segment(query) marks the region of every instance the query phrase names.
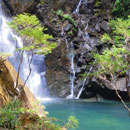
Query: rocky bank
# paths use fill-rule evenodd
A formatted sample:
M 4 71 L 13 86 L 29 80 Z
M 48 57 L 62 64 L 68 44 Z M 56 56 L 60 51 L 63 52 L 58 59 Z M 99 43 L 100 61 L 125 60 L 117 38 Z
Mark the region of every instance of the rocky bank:
M 22 107 L 23 107 L 27 109 L 37 108 L 38 110 L 38 114 L 40 115 L 44 115 L 45 117 L 45 114 L 42 108 L 39 103 L 36 105 L 34 105 L 34 102 L 37 102 L 36 98 L 33 95 L 25 85 L 24 89 L 21 88 L 24 84 L 22 80 L 21 80 L 19 76 L 18 80 L 18 84 L 19 82 L 17 89 L 15 89 L 15 85 L 17 77 L 17 73 L 13 66 L 12 66 L 8 60 L 6 60 L 0 59 L 0 106 L 2 106 L 6 104 L 8 102 L 12 100 L 15 100 L 15 98 L 20 97 L 18 98 L 21 102 L 22 103 Z M 19 94 L 20 90 L 21 92 L 19 96 Z

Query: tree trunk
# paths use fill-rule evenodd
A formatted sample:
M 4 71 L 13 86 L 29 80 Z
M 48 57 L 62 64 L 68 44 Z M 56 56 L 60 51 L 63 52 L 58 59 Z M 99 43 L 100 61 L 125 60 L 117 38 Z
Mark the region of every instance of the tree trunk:
M 129 97 L 129 102 L 130 100 L 130 70 L 127 71 L 126 81 L 126 85 Z

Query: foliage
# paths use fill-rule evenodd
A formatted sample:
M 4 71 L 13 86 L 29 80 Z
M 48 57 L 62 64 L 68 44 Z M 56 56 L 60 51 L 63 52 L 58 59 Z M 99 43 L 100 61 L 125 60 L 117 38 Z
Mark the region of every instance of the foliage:
M 68 121 L 65 125 L 65 128 L 69 128 L 76 129 L 78 126 L 78 121 L 74 116 L 70 116 L 68 119 Z
M 63 21 L 67 20 L 71 22 L 75 27 L 76 25 L 74 19 L 68 14 L 63 14 L 65 13 L 61 10 L 58 10 L 56 13 L 57 15 L 63 18 Z
M 62 130 L 61 126 L 60 126 L 56 124 L 52 123 L 50 118 L 43 117 L 39 119 L 35 122 L 35 125 L 31 124 L 27 124 L 26 127 L 27 129 L 32 130 L 47 130 L 45 129 L 50 130 Z
M 102 2 L 98 0 L 96 0 L 95 5 L 94 3 L 94 7 L 96 7 L 100 6 Z
M 11 102 L 6 104 L 6 106 L 2 108 L 0 108 L 0 127 L 5 128 L 14 129 L 20 125 L 19 118 L 20 114 L 22 111 L 22 109 L 20 107 L 20 102 L 18 101 L 13 101 Z
M 13 100 L 5 105 L 4 107 L 0 108 L 0 128 L 4 129 L 4 128 L 16 130 L 24 129 L 33 130 L 62 130 L 62 126 L 58 125 L 59 120 L 55 118 L 41 117 L 41 118 L 39 117 L 35 114 L 37 110 L 28 110 L 28 111 L 24 108 L 21 107 L 21 105 L 20 101 L 16 100 Z M 69 128 L 73 128 L 73 129 L 77 128 L 78 124 L 78 122 L 76 118 L 72 116 L 71 115 L 68 119 L 68 122 L 63 127 Z M 52 123 L 55 121 L 57 123 Z
M 44 0 L 40 0 L 40 4 L 44 5 L 42 4 L 44 4 Z
M 124 106 L 129 112 L 130 114 L 130 110 L 129 108 L 125 103 L 118 91 L 117 88 L 116 84 L 119 77 L 119 75 L 125 74 L 126 71 L 130 69 L 130 53 L 129 49 L 130 45 L 130 17 L 129 15 L 128 19 L 123 19 L 119 18 L 115 20 L 111 20 L 110 23 L 109 23 L 112 29 L 112 30 L 111 34 L 104 34 L 102 38 L 101 39 L 103 42 L 111 44 L 110 48 L 103 50 L 102 54 L 94 54 L 95 62 L 98 67 L 98 71 L 95 72 L 89 75 L 93 76 L 97 76 L 100 79 L 108 83 L 112 86 L 116 93 L 116 94 Z
M 130 56 L 130 52 L 125 49 L 127 48 L 120 46 L 122 47 L 116 47 L 114 46 L 110 49 L 108 49 L 104 50 L 102 54 L 95 54 L 94 57 L 96 59 L 96 63 L 99 67 L 99 69 L 97 73 L 96 71 L 96 76 L 98 76 L 99 74 L 108 75 L 106 74 L 113 75 L 117 75 L 124 74 L 128 68 L 129 64 L 127 61 L 127 57 L 125 56 Z
M 103 42 L 108 43 L 114 44 L 116 45 L 123 44 L 125 45 L 128 40 L 129 42 L 130 36 L 130 27 L 129 29 L 130 25 L 130 16 L 128 16 L 128 19 L 124 19 L 126 20 L 119 18 L 115 20 L 110 20 L 109 25 L 111 26 L 112 30 L 112 31 L 111 35 L 107 34 L 104 34 L 102 38 L 101 39 Z
M 2 60 L 9 58 L 7 57 L 11 56 L 11 54 L 3 52 L 0 52 L 0 59 L 4 59 Z
M 119 16 L 117 17 L 122 17 L 127 18 L 128 15 L 130 15 L 130 0 L 116 0 L 113 6 L 113 11 L 112 11 L 114 15 Z
M 130 53 L 127 49 L 129 43 L 130 35 L 130 17 L 129 15 L 128 19 L 123 19 L 119 18 L 115 20 L 110 20 L 109 25 L 111 26 L 112 30 L 111 35 L 109 34 L 104 34 L 102 38 L 100 39 L 104 42 L 108 44 L 108 43 L 112 44 L 112 48 L 108 49 L 108 48 L 101 53 L 103 54 L 94 54 L 94 58 L 96 59 L 96 63 L 99 65 L 100 69 L 97 73 L 103 74 L 107 74 L 114 75 L 125 73 L 125 72 L 128 68 L 129 64 L 129 59 Z
M 23 39 L 24 42 L 26 42 L 26 46 L 25 46 L 20 50 L 29 51 L 33 51 L 34 53 L 41 54 L 46 54 L 51 53 L 52 49 L 54 49 L 56 47 L 56 43 L 52 42 L 49 41 L 53 39 L 53 37 L 51 35 L 43 33 L 46 29 L 47 30 L 46 28 L 41 26 L 40 22 L 36 16 L 35 15 L 31 15 L 26 13 L 22 14 L 20 14 L 15 17 L 14 18 L 10 24 L 9 22 L 10 27 L 14 29 Z

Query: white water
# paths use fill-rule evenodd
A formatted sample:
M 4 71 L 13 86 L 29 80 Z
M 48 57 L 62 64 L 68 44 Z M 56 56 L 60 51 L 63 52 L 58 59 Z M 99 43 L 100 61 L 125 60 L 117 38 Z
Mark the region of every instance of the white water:
M 81 87 L 77 96 L 76 99 L 79 99 L 83 91 L 85 86 L 88 79 L 89 78 L 85 78 L 83 81 L 82 87 Z M 88 76 L 92 70 L 93 68 L 94 67 L 90 67 L 89 72 L 88 72 L 86 77 L 88 77 Z
M 71 62 L 71 66 L 70 70 L 71 68 L 70 72 L 71 70 L 70 81 L 71 79 L 70 88 L 70 95 L 67 96 L 67 99 L 70 99 L 75 98 L 74 92 L 75 86 L 74 84 L 75 80 L 75 75 L 76 71 L 75 68 L 76 66 L 74 62 L 75 53 L 74 46 L 72 42 L 70 44 L 64 34 L 64 28 L 62 28 L 62 34 L 61 34 L 64 38 L 66 43 L 67 49 L 68 54 L 69 52 L 69 58 Z M 88 22 L 87 24 L 83 31 L 79 28 L 78 29 L 78 37 L 82 37 L 86 43 L 88 41 L 89 37 L 87 30 L 88 28 Z M 79 14 L 80 16 L 79 11 L 81 4 L 85 4 L 87 7 L 87 0 L 79 0 L 79 2 L 74 12 L 72 13 L 77 13 L 79 17 Z M 78 94 L 76 98 L 76 99 L 80 99 L 79 98 L 84 88 L 87 78 L 85 78 L 82 85 L 81 89 L 80 89 Z M 81 24 L 84 24 L 84 22 L 85 21 L 81 20 Z
M 19 56 L 17 51 L 15 50 L 18 48 L 23 47 L 23 43 L 21 38 L 14 34 L 12 30 L 11 30 L 7 24 L 10 20 L 11 19 L 6 18 L 3 13 L 2 11 L 1 4 L 0 5 L 0 53 L 3 52 L 5 52 L 11 54 L 11 57 L 10 55 L 9 60 L 15 68 L 17 70 L 18 70 L 18 66 L 20 61 L 20 56 Z M 46 85 L 46 80 L 44 76 L 45 74 L 44 57 L 45 56 L 41 56 L 35 55 L 34 56 L 33 62 L 31 66 L 32 70 L 30 77 L 27 83 L 27 85 L 33 94 L 38 98 L 42 98 L 48 96 L 48 94 L 46 90 L 45 91 Z M 29 73 L 28 58 L 31 55 L 28 53 L 24 53 L 23 58 L 23 62 L 21 66 L 20 77 L 25 81 Z
M 78 35 L 81 36 L 82 36 L 86 43 L 88 41 L 89 37 L 89 35 L 87 31 L 86 30 L 88 29 L 88 22 L 85 28 L 85 31 L 83 33 L 80 29 L 79 27 L 79 30 Z M 76 99 L 80 99 L 79 98 L 81 95 L 83 91 L 85 86 L 88 79 L 89 78 L 85 78 L 83 81 L 82 86 L 79 91 L 77 96 Z M 87 75 L 88 76 L 91 71 L 92 71 L 93 67 L 90 67 L 89 71 Z M 94 63 L 96 62 L 95 60 Z
M 64 27 L 62 27 L 62 31 L 61 35 L 64 39 L 66 44 L 66 46 L 68 57 L 70 61 L 71 65 L 70 70 L 71 75 L 70 73 L 70 95 L 69 95 L 65 98 L 69 99 L 73 99 L 74 97 L 74 88 L 75 74 L 75 65 L 74 60 L 75 54 L 74 47 L 72 41 L 70 44 L 69 42 L 66 36 L 65 37 Z
M 81 4 L 83 4 L 87 6 L 87 0 L 79 0 L 79 2 L 74 12 L 72 13 L 76 13 L 79 14 L 79 12 Z
M 82 37 L 84 39 L 85 43 L 87 43 L 90 37 L 89 36 L 88 31 L 87 33 L 88 26 L 88 22 L 87 22 L 86 26 L 82 31 L 79 27 L 78 30 L 78 37 Z M 88 78 L 85 78 L 83 81 L 82 86 L 79 91 L 76 97 L 76 99 L 80 99 L 79 98 L 81 95 L 83 91 L 87 81 L 88 81 Z M 79 17 L 79 9 L 81 5 L 81 4 L 85 4 L 87 7 L 87 0 L 80 0 L 75 11 L 73 12 L 76 13 L 78 14 Z M 93 67 L 91 67 L 87 75 L 88 76 L 91 71 L 92 71 Z M 81 21 L 81 25 L 82 24 L 86 23 L 81 19 L 80 23 Z
M 75 11 L 73 12 L 75 13 L 79 13 L 79 9 L 81 5 L 82 1 L 83 0 L 80 0 L 77 6 Z
M 75 74 L 75 65 L 74 61 L 75 53 L 73 44 L 71 41 L 70 45 L 71 44 L 70 48 L 71 47 L 70 55 L 71 65 L 71 76 L 70 74 L 71 86 L 70 95 L 66 97 L 68 98 L 66 99 L 71 99 L 75 97 L 74 94 L 74 88 Z

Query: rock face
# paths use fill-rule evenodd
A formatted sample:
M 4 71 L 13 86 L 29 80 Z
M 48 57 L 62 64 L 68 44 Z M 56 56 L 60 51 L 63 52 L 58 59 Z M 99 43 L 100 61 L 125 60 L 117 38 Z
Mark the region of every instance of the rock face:
M 0 60 L 0 106 L 4 105 L 9 101 L 13 99 L 17 96 L 18 96 L 18 92 L 20 91 L 20 88 L 16 89 L 14 87 L 16 82 L 17 74 L 17 73 L 11 64 L 6 60 L 7 61 Z M 33 105 L 35 101 L 36 103 L 37 101 L 33 95 L 26 86 L 23 91 L 21 93 L 19 97 L 19 98 L 22 103 L 23 107 L 28 108 L 26 109 L 35 108 L 37 107 L 39 112 L 37 113 L 40 114 L 41 114 L 45 116 L 44 112 L 40 105 L 41 104 Z M 23 86 L 23 84 L 24 84 L 20 78 L 18 80 L 19 86 Z
M 68 85 L 70 82 L 69 76 L 70 74 L 68 70 L 69 70 L 70 65 L 69 65 L 70 63 L 66 56 L 66 46 L 63 42 L 63 44 L 59 46 L 54 50 L 53 50 L 52 54 L 50 54 L 46 57 L 45 62 L 46 60 L 46 68 L 47 66 L 46 76 L 48 83 L 48 87 L 50 91 L 50 95 L 62 97 L 66 97 L 69 93 L 70 89 L 69 89 Z
M 44 33 L 48 33 L 54 36 L 54 40 L 57 44 L 57 48 L 50 54 L 46 56 L 46 63 L 47 69 L 46 76 L 49 90 L 51 95 L 59 97 L 65 97 L 70 94 L 70 75 L 72 75 L 71 67 L 71 63 L 70 59 L 68 55 L 72 55 L 69 52 L 71 51 L 70 47 L 71 43 L 73 44 L 74 52 L 75 74 L 76 76 L 74 80 L 74 84 L 75 88 L 74 90 L 74 94 L 76 97 L 80 89 L 83 85 L 83 80 L 81 80 L 81 74 L 89 72 L 91 68 L 88 64 L 94 59 L 90 56 L 92 51 L 96 52 L 100 52 L 108 45 L 104 45 L 100 40 L 100 37 L 105 33 L 111 32 L 108 22 L 111 17 L 110 8 L 109 8 L 111 4 L 111 0 L 106 0 L 99 2 L 96 0 L 83 0 L 78 9 L 76 10 L 79 0 L 44 0 L 44 4 L 40 4 L 40 2 L 35 0 L 25 0 L 23 3 L 23 0 L 4 0 L 6 4 L 11 7 L 14 14 L 16 14 L 25 11 L 29 11 L 36 10 L 32 13 L 35 13 L 41 21 L 44 26 L 49 29 Z M 99 83 L 103 83 L 103 86 L 99 85 L 98 79 L 88 79 L 86 83 L 84 84 L 85 88 L 81 97 L 84 98 L 92 96 L 96 96 L 96 94 L 100 94 L 100 95 L 104 92 L 101 90 L 108 90 L 113 91 L 113 88 L 108 84 L 101 82 Z M 63 10 L 64 14 L 69 14 L 75 22 L 75 26 L 69 18 L 64 18 L 56 14 L 56 11 L 60 9 Z M 124 78 L 118 81 L 119 90 L 124 92 L 126 95 L 125 80 Z M 69 48 L 70 49 L 66 48 L 68 43 Z M 88 92 L 86 95 L 86 90 Z M 108 91 L 109 95 L 111 95 Z
M 76 75 L 74 83 L 75 87 L 74 91 L 74 95 L 77 96 L 79 90 L 83 84 L 83 80 L 80 79 L 80 74 L 84 73 L 88 73 L 90 69 L 89 64 L 92 60 L 90 54 L 92 51 L 99 52 L 105 47 L 100 40 L 100 38 L 104 33 L 108 33 L 111 31 L 109 26 L 108 25 L 108 21 L 111 16 L 110 17 L 109 9 L 111 2 L 107 0 L 98 4 L 97 4 L 95 0 L 88 0 L 87 4 L 86 1 L 82 1 L 82 2 L 78 10 L 78 12 L 72 13 L 76 8 L 78 4 L 79 1 L 75 1 L 53 0 L 45 0 L 47 6 L 39 5 L 37 11 L 37 15 L 43 22 L 44 26 L 48 27 L 48 33 L 52 34 L 56 38 L 54 39 L 59 39 L 61 40 L 54 40 L 58 43 L 58 47 L 50 54 L 46 56 L 46 64 L 47 68 L 46 77 L 48 82 L 48 86 L 51 92 L 51 95 L 54 95 L 60 97 L 65 97 L 70 94 L 70 78 L 71 72 L 70 68 L 71 64 L 70 60 L 67 56 L 69 52 L 65 51 L 66 47 L 64 43 L 68 40 L 70 45 L 72 42 L 74 47 L 75 53 L 75 59 L 74 57 L 75 69 Z M 53 12 L 59 10 L 57 9 L 62 9 L 64 13 L 64 14 L 69 13 L 70 15 L 75 21 L 76 26 L 74 27 L 71 22 L 68 21 L 70 20 L 62 20 L 62 18 L 57 16 L 55 12 Z M 104 87 L 113 91 L 113 87 L 112 89 L 109 84 L 104 84 Z M 122 84 L 119 89 L 121 91 L 127 92 L 125 88 Z M 90 95 L 96 95 L 96 93 L 92 91 Z M 75 28 L 75 32 L 71 32 L 72 28 Z M 89 80 L 90 85 L 93 81 Z M 97 82 L 98 85 L 98 81 L 94 81 Z M 56 5 L 54 4 L 57 3 Z M 103 10 L 106 9 L 108 10 Z M 48 15 L 43 15 L 46 14 Z
M 77 5 L 79 1 L 80 0 L 46 0 L 43 2 L 47 3 L 50 8 L 56 10 L 62 9 L 65 13 L 70 13 L 74 10 Z
M 3 0 L 3 1 L 11 11 L 13 14 L 16 14 L 24 12 L 29 12 L 34 11 L 34 10 L 36 6 L 36 2 L 38 1 L 34 0 Z
M 98 79 L 92 78 L 91 82 L 89 83 L 83 92 L 81 96 L 81 98 L 86 98 L 96 96 L 98 99 L 99 95 L 105 99 L 112 100 L 119 100 L 119 99 L 116 94 L 114 88 L 109 84 L 103 81 L 101 81 Z M 119 78 L 116 84 L 116 87 L 119 93 L 124 100 L 128 100 L 129 98 L 128 93 L 126 87 L 126 78 Z

